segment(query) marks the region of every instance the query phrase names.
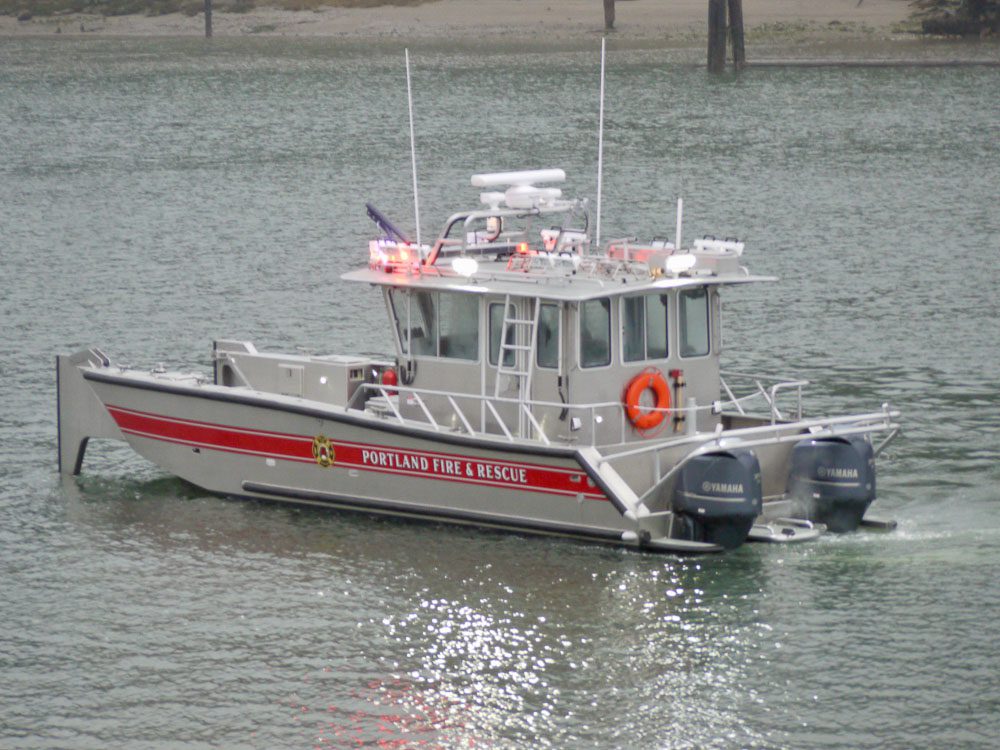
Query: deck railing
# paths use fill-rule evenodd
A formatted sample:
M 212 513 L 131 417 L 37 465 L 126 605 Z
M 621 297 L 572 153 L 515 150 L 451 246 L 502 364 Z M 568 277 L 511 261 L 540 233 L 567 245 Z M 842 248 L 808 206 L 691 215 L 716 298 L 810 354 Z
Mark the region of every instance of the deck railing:
M 437 431 L 459 431 L 476 436 L 502 437 L 509 442 L 526 441 L 549 445 L 555 440 L 576 445 L 628 445 L 630 426 L 625 407 L 621 402 L 568 403 L 533 400 L 393 385 L 363 384 L 353 395 L 346 408 L 361 408 L 362 396 L 378 400 L 368 408 L 381 410 L 387 419 L 410 425 L 419 424 Z M 700 405 L 690 398 L 685 405 L 664 409 L 649 408 L 644 410 L 662 412 L 666 426 L 683 424 L 683 430 L 668 432 L 657 444 L 696 435 L 699 414 L 707 413 L 751 417 L 758 423 L 772 425 L 803 420 L 802 391 L 809 381 L 727 372 L 722 376 L 722 390 L 727 398 Z M 566 434 L 553 435 L 539 421 L 540 413 L 563 412 Z M 407 408 L 401 411 L 399 399 L 404 399 Z
M 750 399 L 746 396 L 740 399 L 735 396 L 728 381 L 744 384 L 752 387 L 751 396 L 763 398 L 770 413 L 772 424 L 788 419 L 779 408 L 779 396 L 787 392 L 793 393 L 795 398 L 794 410 L 796 419 L 802 419 L 803 411 L 802 390 L 810 382 L 806 380 L 789 379 L 768 375 L 757 375 L 727 371 L 723 371 L 720 378 L 723 391 L 728 395 L 732 406 L 741 415 L 747 415 L 743 405 Z

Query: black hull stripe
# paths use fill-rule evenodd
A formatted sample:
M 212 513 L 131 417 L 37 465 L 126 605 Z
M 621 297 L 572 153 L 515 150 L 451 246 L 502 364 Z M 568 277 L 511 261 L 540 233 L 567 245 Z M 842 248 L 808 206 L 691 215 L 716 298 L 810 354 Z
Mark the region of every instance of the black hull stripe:
M 256 500 L 278 498 L 310 504 L 341 508 L 363 512 L 372 512 L 437 521 L 441 521 L 507 530 L 515 530 L 541 534 L 572 537 L 630 546 L 623 542 L 621 531 L 600 529 L 532 520 L 510 520 L 492 515 L 460 510 L 427 509 L 401 502 L 368 498 L 364 499 L 332 493 L 271 485 L 245 481 L 240 485 L 245 492 L 257 494 L 245 496 Z M 257 495 L 268 496 L 263 499 Z

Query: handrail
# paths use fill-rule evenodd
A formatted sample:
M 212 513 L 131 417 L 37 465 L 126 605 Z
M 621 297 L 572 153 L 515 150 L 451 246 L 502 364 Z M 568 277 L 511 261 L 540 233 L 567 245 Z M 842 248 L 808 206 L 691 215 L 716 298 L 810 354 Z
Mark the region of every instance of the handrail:
M 452 396 L 448 396 L 448 401 L 455 413 L 459 418 L 470 435 L 476 435 L 474 430 Z
M 777 394 L 779 389 L 796 388 L 798 393 L 797 414 L 797 419 L 802 419 L 802 388 L 808 384 L 808 381 L 801 380 L 799 381 L 794 381 L 777 383 L 770 388 L 770 401 L 772 412 L 772 424 L 778 419 L 784 419 L 777 407 Z
M 770 373 L 766 373 L 762 374 L 758 373 L 754 374 L 727 370 L 723 370 L 719 372 L 723 377 L 727 377 L 733 379 L 774 381 L 785 382 L 790 382 L 800 380 L 800 378 Z M 803 381 L 807 383 L 810 381 Z
M 767 403 L 771 416 L 772 424 L 785 418 L 778 407 L 777 400 L 779 391 L 795 388 L 797 392 L 796 411 L 796 419 L 802 419 L 802 389 L 810 384 L 809 380 L 788 378 L 783 376 L 767 375 L 757 375 L 728 371 L 721 371 L 720 376 L 720 382 L 723 389 L 730 398 L 733 405 L 742 416 L 746 414 L 742 407 L 741 402 L 747 398 L 737 400 L 726 378 L 751 381 L 757 388 L 756 394 L 760 395 Z M 769 389 L 764 387 L 767 381 L 773 382 Z
M 521 403 L 521 409 L 542 441 L 546 445 L 551 445 L 551 442 L 545 434 L 541 426 L 536 419 L 529 408 L 526 403 Z
M 490 411 L 508 440 L 508 441 L 513 442 L 514 438 L 501 417 L 493 405 L 489 400 L 485 400 L 484 403 Z
M 731 402 L 735 405 L 740 415 L 745 415 L 746 413 L 741 404 L 739 399 L 737 399 L 735 395 L 724 378 L 720 377 L 720 384 L 729 397 Z
M 900 411 L 889 409 L 886 403 L 881 411 L 861 414 L 817 418 L 783 423 L 779 425 L 764 425 L 724 431 L 719 427 L 710 439 L 716 442 L 720 440 L 732 441 L 742 447 L 746 444 L 740 441 L 744 437 L 759 434 L 773 435 L 777 432 L 794 430 L 799 434 L 810 431 L 815 428 L 822 429 L 826 427 L 842 424 L 863 426 L 867 424 L 876 425 L 874 430 L 861 430 L 867 432 L 889 429 L 896 427 L 890 420 L 900 417 Z M 672 440 L 647 443 L 637 447 L 607 454 L 602 457 L 602 462 L 608 462 L 659 450 L 668 445 L 672 447 L 689 442 L 703 443 L 710 437 L 704 433 L 692 435 L 686 435 Z M 851 434 L 849 431 L 841 434 Z
M 424 262 L 423 266 L 434 266 L 436 262 L 441 249 L 449 242 L 449 236 L 456 224 L 463 221 L 463 227 L 467 227 L 472 221 L 494 217 L 504 218 L 511 217 L 525 218 L 541 216 L 553 213 L 565 213 L 573 211 L 577 207 L 578 201 L 562 201 L 555 204 L 530 208 L 499 208 L 479 209 L 452 214 L 446 221 L 441 233 L 435 242 L 430 253 Z M 465 238 L 454 240 L 454 243 L 465 248 L 466 244 Z
M 486 422 L 487 411 L 508 441 L 514 441 L 516 431 L 518 438 L 550 445 L 551 440 L 535 417 L 534 409 L 548 409 L 569 410 L 589 422 L 589 428 L 580 435 L 592 445 L 598 445 L 597 432 L 603 431 L 604 445 L 608 446 L 608 426 L 619 434 L 618 444 L 627 446 L 628 424 L 626 409 L 621 402 L 567 403 L 559 401 L 525 400 L 501 396 L 430 389 L 419 389 L 395 384 L 392 391 L 411 396 L 423 415 L 423 422 L 436 431 L 443 430 L 426 399 L 444 402 L 470 435 L 487 434 Z M 722 380 L 724 390 L 730 398 L 726 401 L 717 400 L 707 404 L 695 404 L 692 398 L 686 405 L 667 408 L 651 408 L 647 411 L 663 413 L 666 418 L 683 415 L 692 427 L 701 413 L 721 414 L 726 408 L 733 408 L 741 415 L 748 415 L 744 405 L 756 399 L 763 399 L 770 414 L 770 420 L 761 413 L 758 417 L 768 422 L 757 426 L 725 431 L 728 436 L 746 430 L 773 431 L 777 425 L 782 428 L 788 426 L 776 404 L 780 392 L 796 388 L 798 404 L 795 424 L 808 426 L 855 422 L 865 417 L 826 418 L 802 421 L 802 389 L 808 382 L 803 380 L 779 382 L 767 389 L 756 379 L 757 391 L 736 398 L 726 381 Z M 365 382 L 354 392 L 344 409 L 355 409 L 364 392 L 375 392 L 386 398 L 393 417 L 400 423 L 413 420 L 404 418 L 383 386 Z M 505 423 L 496 406 L 510 406 L 528 422 L 513 430 Z M 459 405 L 464 398 L 482 404 L 476 426 Z M 650 450 L 664 443 L 661 439 L 613 455 L 620 457 Z M 670 435 L 666 440 L 675 445 L 688 440 L 703 440 L 705 436 L 690 432 L 685 435 Z M 609 411 L 613 412 L 611 423 L 602 429 Z M 534 436 L 526 434 L 528 425 L 534 430 Z
M 560 401 L 527 400 L 523 401 L 516 398 L 420 388 L 420 389 L 399 385 L 391 385 L 391 390 L 404 394 L 440 397 L 444 400 L 459 399 L 467 399 L 484 402 L 492 410 L 492 402 L 517 406 L 548 408 L 585 412 L 600 409 L 620 409 L 624 414 L 624 405 L 619 401 L 596 402 L 590 403 L 568 403 Z M 386 387 L 376 383 L 362 383 L 345 406 L 347 410 L 356 408 L 362 389 L 378 392 L 386 397 Z M 691 412 L 692 407 L 668 408 L 650 407 L 650 411 L 661 412 L 668 416 Z M 696 411 L 708 411 L 715 407 L 711 404 L 696 407 Z
M 435 420 L 418 392 L 414 392 L 413 395 L 428 421 L 436 431 L 440 431 L 440 427 Z

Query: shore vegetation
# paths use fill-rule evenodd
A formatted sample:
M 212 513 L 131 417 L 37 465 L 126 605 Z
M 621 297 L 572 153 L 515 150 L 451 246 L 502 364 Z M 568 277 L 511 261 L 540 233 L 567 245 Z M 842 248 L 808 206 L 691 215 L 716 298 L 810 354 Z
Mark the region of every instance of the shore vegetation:
M 794 30 L 797 26 L 811 27 L 821 23 L 830 25 L 828 29 L 866 35 L 876 27 L 904 33 L 912 32 L 953 37 L 984 37 L 1000 34 L 1000 0 L 867 0 L 859 0 L 858 4 L 832 20 L 821 4 L 805 3 L 792 11 L 780 0 L 762 1 L 754 7 L 756 22 L 752 24 L 755 34 Z M 57 21 L 67 16 L 105 17 L 161 17 L 176 14 L 195 16 L 205 11 L 205 0 L 0 0 L 0 16 L 23 21 L 51 19 Z M 491 17 L 494 24 L 519 18 L 523 27 L 531 19 L 580 23 L 589 16 L 581 2 L 510 0 L 509 4 L 467 0 L 463 3 L 448 3 L 433 16 L 452 22 L 452 16 L 460 16 L 466 20 Z M 272 12 L 307 11 L 320 12 L 327 8 L 356 9 L 400 8 L 405 13 L 407 8 L 437 4 L 432 0 L 212 0 L 212 8 L 217 13 L 266 15 Z M 689 29 L 696 20 L 700 28 L 705 17 L 691 4 L 649 3 L 640 14 L 633 15 L 621 6 L 622 25 L 653 22 L 664 25 L 665 33 L 675 34 L 679 25 Z M 615 0 L 590 0 L 595 20 L 602 12 L 600 8 Z M 388 14 L 374 9 L 373 17 Z M 602 15 L 608 29 L 608 15 Z M 887 10 L 892 20 L 886 21 Z
M 920 19 L 923 32 L 929 34 L 952 36 L 969 36 L 976 35 L 983 36 L 1000 33 L 1000 0 L 913 0 L 912 4 L 917 10 L 916 14 Z
M 175 13 L 194 15 L 204 11 L 204 0 L 0 0 L 0 14 L 26 18 L 74 14 L 84 14 L 105 16 L 144 15 L 154 16 Z M 267 0 L 263 3 L 256 0 L 212 0 L 213 11 L 222 12 L 245 13 L 261 7 L 295 11 L 319 10 L 323 7 L 343 7 L 360 8 L 386 6 L 413 6 L 425 3 L 432 0 Z

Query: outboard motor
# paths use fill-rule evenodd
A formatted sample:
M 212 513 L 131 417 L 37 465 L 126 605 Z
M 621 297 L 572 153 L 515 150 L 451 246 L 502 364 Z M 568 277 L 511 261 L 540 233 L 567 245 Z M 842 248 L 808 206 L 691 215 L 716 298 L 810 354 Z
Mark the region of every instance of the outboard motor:
M 673 508 L 684 524 L 684 536 L 691 540 L 717 544 L 727 549 L 738 547 L 745 541 L 755 519 L 762 510 L 762 492 L 760 467 L 756 455 L 751 450 L 740 449 L 713 453 L 695 457 L 681 468 L 674 490 Z
M 803 440 L 795 445 L 792 452 L 786 493 L 793 500 L 793 516 L 823 523 L 833 532 L 846 532 L 856 529 L 876 494 L 874 452 L 870 441 L 862 436 L 841 437 Z

